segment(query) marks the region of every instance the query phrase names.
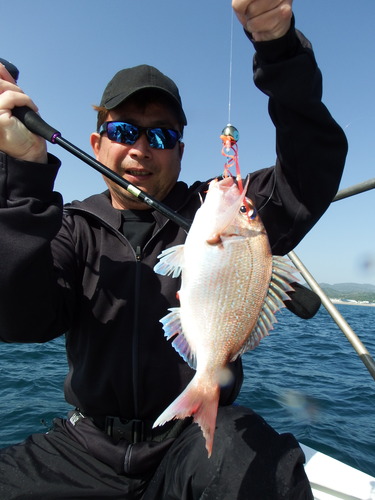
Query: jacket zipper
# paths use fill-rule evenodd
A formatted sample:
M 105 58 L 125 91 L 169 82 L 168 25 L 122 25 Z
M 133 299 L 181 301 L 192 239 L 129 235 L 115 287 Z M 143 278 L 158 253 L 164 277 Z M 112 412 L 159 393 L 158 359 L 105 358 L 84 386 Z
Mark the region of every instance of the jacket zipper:
M 134 322 L 132 334 L 132 385 L 133 395 L 134 417 L 136 420 L 139 415 L 139 390 L 140 386 L 139 373 L 139 324 L 140 304 L 141 282 L 141 269 L 142 251 L 140 246 L 136 246 L 135 254 L 136 270 L 134 288 Z M 120 232 L 100 217 L 86 210 L 79 208 L 70 208 L 65 208 L 66 212 L 84 213 L 100 221 L 108 229 L 117 235 L 121 239 L 126 241 L 128 245 L 132 248 L 125 236 Z M 151 236 L 144 246 L 144 250 L 150 242 L 165 226 L 170 221 L 166 220 L 162 226 L 158 228 L 155 234 Z
M 134 304 L 134 320 L 132 336 L 132 374 L 133 394 L 134 414 L 137 419 L 139 415 L 139 321 L 141 276 L 141 268 L 140 264 L 141 260 L 141 247 L 137 245 L 135 254 L 136 258 L 135 289 L 134 290 L 135 297 Z

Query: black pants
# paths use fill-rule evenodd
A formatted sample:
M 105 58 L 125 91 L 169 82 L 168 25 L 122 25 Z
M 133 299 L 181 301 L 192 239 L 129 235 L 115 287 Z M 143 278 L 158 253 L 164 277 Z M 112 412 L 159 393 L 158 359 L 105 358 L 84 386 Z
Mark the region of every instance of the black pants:
M 304 454 L 291 434 L 279 435 L 260 417 L 246 408 L 233 406 L 219 408 L 212 457 L 208 459 L 201 430 L 196 424 L 189 425 L 168 449 L 156 469 L 142 475 L 129 476 L 115 472 L 112 468 L 93 456 L 67 432 L 63 421 L 57 421 L 53 430 L 46 434 L 33 434 L 25 442 L 0 451 L 0 496 L 1 500 L 26 499 L 94 499 L 191 500 L 196 499 L 219 500 L 241 500 L 312 499 L 311 489 L 303 468 Z

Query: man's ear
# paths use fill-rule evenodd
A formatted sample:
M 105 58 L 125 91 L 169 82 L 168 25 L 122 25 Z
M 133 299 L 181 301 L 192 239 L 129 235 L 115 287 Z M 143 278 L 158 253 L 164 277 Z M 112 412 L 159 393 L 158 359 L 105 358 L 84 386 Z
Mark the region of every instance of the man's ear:
M 182 159 L 184 151 L 185 144 L 183 142 L 179 142 L 179 152 L 180 160 Z
M 99 133 L 95 132 L 96 133 L 92 133 L 90 137 L 90 142 L 91 146 L 96 158 L 98 157 L 99 150 L 100 148 L 101 137 Z

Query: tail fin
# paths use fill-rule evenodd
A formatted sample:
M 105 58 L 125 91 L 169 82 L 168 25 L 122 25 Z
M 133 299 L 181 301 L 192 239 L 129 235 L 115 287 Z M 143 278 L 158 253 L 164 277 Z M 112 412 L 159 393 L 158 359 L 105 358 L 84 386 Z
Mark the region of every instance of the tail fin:
M 194 420 L 200 427 L 206 442 L 206 449 L 210 458 L 212 451 L 219 397 L 219 385 L 213 385 L 201 384 L 195 376 L 190 383 L 177 399 L 158 417 L 153 426 L 154 427 L 164 424 L 173 419 L 183 419 L 192 415 Z

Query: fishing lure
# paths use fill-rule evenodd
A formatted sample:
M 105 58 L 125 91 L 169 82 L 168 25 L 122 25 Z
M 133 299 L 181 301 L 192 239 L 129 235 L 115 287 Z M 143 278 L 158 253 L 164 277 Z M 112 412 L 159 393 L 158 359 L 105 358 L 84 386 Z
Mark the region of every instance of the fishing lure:
M 238 129 L 229 123 L 228 123 L 222 131 L 220 138 L 222 141 L 222 148 L 221 153 L 226 159 L 224 167 L 223 177 L 233 176 L 230 169 L 234 167 L 236 174 L 235 176 L 240 193 L 242 193 L 244 189 L 243 183 L 241 175 L 239 162 L 238 147 L 237 143 L 239 139 L 239 134 Z M 243 212 L 246 213 L 250 220 L 256 216 L 255 208 L 250 206 L 245 197 L 244 199 Z

